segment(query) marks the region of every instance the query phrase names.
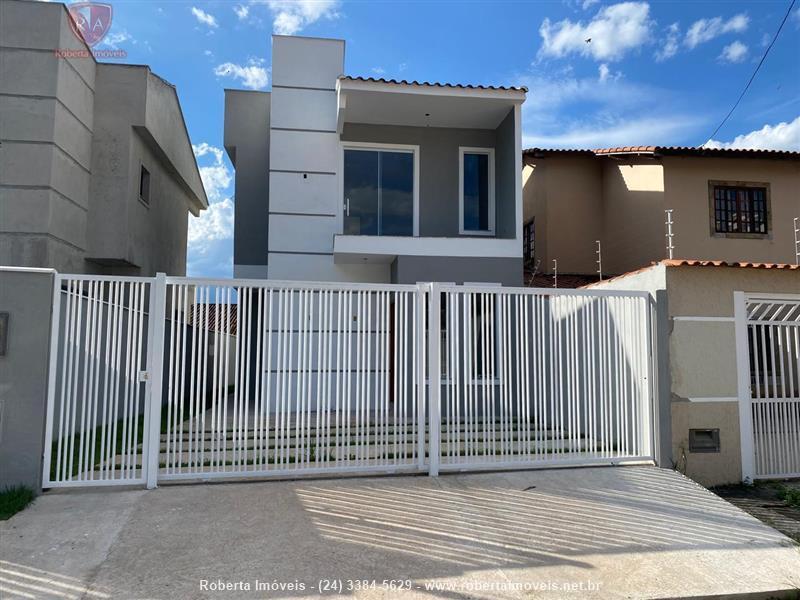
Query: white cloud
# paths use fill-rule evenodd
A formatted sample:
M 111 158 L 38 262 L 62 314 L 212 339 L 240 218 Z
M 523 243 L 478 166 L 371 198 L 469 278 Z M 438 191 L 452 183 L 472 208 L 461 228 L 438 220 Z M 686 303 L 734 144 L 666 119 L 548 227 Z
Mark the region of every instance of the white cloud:
M 686 99 L 681 95 L 664 88 L 633 82 L 613 70 L 613 66 L 607 65 L 609 74 L 604 82 L 597 83 L 604 70 L 598 69 L 598 76 L 579 78 L 571 76 L 567 69 L 561 76 L 553 78 L 531 74 L 517 79 L 517 84 L 526 86 L 535 94 L 537 101 L 525 103 L 522 108 L 523 122 L 523 142 L 524 146 L 553 147 L 601 147 L 621 145 L 660 144 L 683 144 L 694 132 L 698 126 L 708 126 L 707 119 L 696 110 L 686 104 Z
M 268 5 L 273 17 L 273 29 L 275 33 L 285 35 L 294 35 L 306 27 L 322 19 L 332 19 L 338 17 L 339 0 L 255 0 L 259 3 Z
M 583 0 L 582 4 L 581 6 L 583 10 L 586 10 L 598 3 L 601 0 Z
M 250 59 L 246 65 L 239 65 L 234 63 L 228 62 L 218 65 L 214 70 L 214 74 L 219 77 L 232 77 L 241 81 L 243 86 L 249 89 L 257 90 L 261 90 L 267 87 L 269 79 L 267 70 L 263 65 L 264 61 L 261 59 Z
M 200 217 L 189 219 L 188 240 L 190 245 L 198 245 L 202 254 L 202 246 L 197 243 L 201 242 L 231 238 L 233 234 L 234 224 L 234 204 L 230 198 L 224 198 L 223 200 L 209 204 L 208 209 L 202 212 Z
M 722 142 L 710 139 L 704 146 L 714 148 L 762 149 L 800 151 L 800 115 L 791 122 L 781 122 L 775 125 L 765 125 L 761 129 L 737 136 L 731 142 Z
M 679 45 L 679 40 L 680 30 L 679 25 L 676 21 L 668 27 L 666 31 L 666 36 L 664 39 L 662 47 L 655 53 L 656 60 L 660 62 L 668 59 L 672 57 L 677 53 Z
M 726 21 L 720 17 L 716 17 L 709 19 L 701 19 L 694 22 L 687 30 L 684 42 L 691 50 L 700 44 L 707 42 L 726 33 L 740 33 L 746 30 L 749 24 L 749 17 L 744 13 L 735 15 Z
M 223 160 L 224 154 L 222 149 L 212 146 L 204 142 L 198 145 L 191 145 L 196 158 L 200 158 L 209 155 L 214 157 L 213 164 L 199 167 L 201 178 L 210 203 L 214 203 L 220 201 L 231 184 L 232 178 L 231 173 Z
M 625 2 L 602 8 L 591 21 L 585 24 L 581 21 L 575 22 L 565 19 L 553 25 L 547 17 L 542 23 L 539 30 L 543 43 L 539 51 L 540 55 L 558 57 L 562 57 L 574 53 L 591 57 L 599 61 L 612 61 L 621 59 L 627 52 L 649 42 L 653 23 L 649 17 L 649 4 L 642 2 Z
M 673 138 L 687 134 L 698 125 L 698 120 L 692 117 L 663 115 L 655 117 L 625 118 L 609 120 L 599 120 L 573 124 L 567 129 L 549 134 L 536 134 L 523 135 L 523 147 L 545 147 L 592 148 L 647 144 Z
M 109 33 L 103 38 L 99 44 L 99 48 L 109 48 L 117 51 L 121 43 L 130 42 L 136 45 L 136 41 L 126 29 L 121 31 L 113 31 Z
M 233 7 L 233 11 L 234 11 L 239 20 L 244 20 L 248 18 L 249 12 L 249 7 L 244 5 L 237 5 Z
M 232 277 L 232 265 L 234 222 L 234 203 L 231 197 L 232 174 L 224 160 L 224 153 L 222 149 L 205 142 L 191 146 L 199 163 L 207 163 L 199 168 L 210 206 L 197 217 L 188 216 L 188 234 L 187 273 L 192 276 L 225 277 Z
M 601 63 L 598 69 L 599 73 L 599 81 L 604 82 L 608 79 L 609 75 L 609 66 L 605 63 Z
M 217 28 L 218 24 L 216 18 L 212 15 L 199 8 L 193 6 L 191 9 L 192 14 L 194 15 L 198 22 L 207 26 L 213 29 Z
M 723 48 L 721 55 L 720 53 L 719 59 L 726 62 L 735 63 L 742 62 L 746 57 L 748 53 L 748 46 L 737 40 Z
M 192 144 L 193 153 L 197 159 L 206 155 L 212 154 L 215 158 L 215 163 L 221 163 L 224 155 L 223 150 L 205 142 L 200 143 L 202 144 Z
M 371 68 L 371 70 L 375 75 L 381 76 L 385 74 L 386 70 L 382 67 L 375 67 Z

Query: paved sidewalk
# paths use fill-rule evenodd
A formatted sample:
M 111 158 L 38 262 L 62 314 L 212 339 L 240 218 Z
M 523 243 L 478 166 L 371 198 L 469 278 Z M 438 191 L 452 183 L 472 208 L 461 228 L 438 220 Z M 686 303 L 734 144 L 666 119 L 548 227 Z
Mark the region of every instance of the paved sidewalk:
M 653 598 L 775 593 L 800 588 L 800 550 L 789 539 L 677 473 L 652 467 L 623 467 L 412 477 L 164 486 L 156 490 L 52 491 L 0 527 L 0 597 L 168 598 L 318 598 L 320 580 L 351 598 Z

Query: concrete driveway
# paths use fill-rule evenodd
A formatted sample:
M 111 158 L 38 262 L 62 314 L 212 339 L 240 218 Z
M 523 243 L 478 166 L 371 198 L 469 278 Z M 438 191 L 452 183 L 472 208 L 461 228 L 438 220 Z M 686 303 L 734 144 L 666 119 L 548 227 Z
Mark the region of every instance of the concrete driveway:
M 59 491 L 45 494 L 31 507 L 0 526 L 0 597 L 170 598 L 297 598 L 339 594 L 361 598 L 655 598 L 776 592 L 800 589 L 800 551 L 789 539 L 675 472 L 649 467 L 623 467 L 412 477 L 164 486 L 154 491 L 128 490 Z

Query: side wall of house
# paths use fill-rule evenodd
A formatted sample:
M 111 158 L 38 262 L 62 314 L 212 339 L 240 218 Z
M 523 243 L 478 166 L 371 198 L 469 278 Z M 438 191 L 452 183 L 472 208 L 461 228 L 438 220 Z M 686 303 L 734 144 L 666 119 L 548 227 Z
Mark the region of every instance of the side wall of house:
M 792 218 L 800 216 L 800 161 L 734 158 L 668 157 L 663 158 L 665 173 L 665 208 L 675 209 L 673 214 L 675 237 L 676 257 L 737 261 L 791 263 L 795 261 Z M 727 238 L 714 235 L 712 229 L 709 190 L 709 181 L 764 183 L 769 184 L 771 207 L 769 235 L 765 238 L 757 239 Z
M 244 90 L 225 90 L 225 119 L 224 144 L 235 167 L 234 269 L 234 278 L 267 278 L 268 229 L 270 205 L 269 189 L 270 185 L 269 161 L 270 135 L 270 93 Z M 289 197 L 281 196 L 284 201 Z M 289 209 L 293 201 L 289 200 Z
M 664 214 L 664 170 L 660 164 L 648 159 L 631 159 L 627 160 L 599 159 L 603 172 L 602 203 L 602 231 L 600 236 L 604 275 L 617 275 L 641 268 L 665 257 Z
M 602 229 L 602 181 L 603 173 L 600 162 L 592 156 L 551 156 L 544 158 L 525 157 L 526 166 L 523 171 L 523 208 L 525 222 L 535 217 L 535 229 L 536 261 L 540 261 L 539 272 L 553 273 L 553 260 L 558 260 L 558 272 L 574 274 L 595 273 L 596 267 L 595 240 L 599 239 Z
M 87 46 L 72 32 L 64 5 L 4 0 L 0 5 L 0 152 L 0 264 L 36 267 L 51 267 L 70 272 L 84 272 L 83 258 L 87 247 L 87 218 L 91 169 L 95 75 L 96 65 L 93 58 L 60 58 L 55 50 L 88 51 Z

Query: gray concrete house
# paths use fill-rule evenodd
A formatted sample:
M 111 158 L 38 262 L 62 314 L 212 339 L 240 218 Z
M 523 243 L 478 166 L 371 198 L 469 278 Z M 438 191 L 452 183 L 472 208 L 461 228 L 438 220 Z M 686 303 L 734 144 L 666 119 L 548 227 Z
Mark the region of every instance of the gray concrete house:
M 471 86 L 344 76 L 344 40 L 272 36 L 272 92 L 225 91 L 225 146 L 236 169 L 236 194 L 234 272 L 237 277 L 303 280 L 411 283 L 419 281 L 491 282 L 520 286 L 522 278 L 521 106 L 527 97 L 525 88 Z
M 97 63 L 83 40 L 73 32 L 65 4 L 9 0 L 0 3 L 0 265 L 55 268 L 61 272 L 148 275 L 161 271 L 173 275 L 186 274 L 187 214 L 198 215 L 208 204 L 183 118 L 175 87 L 151 72 L 148 66 Z

